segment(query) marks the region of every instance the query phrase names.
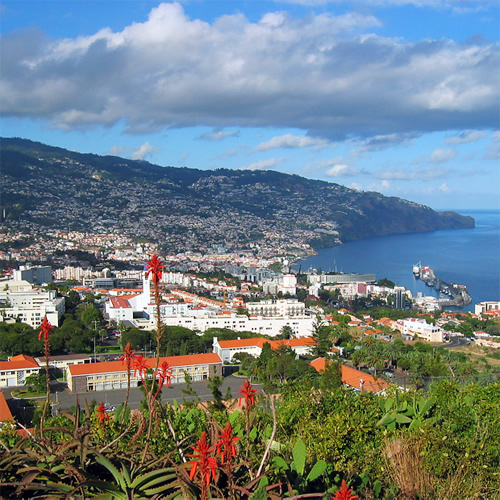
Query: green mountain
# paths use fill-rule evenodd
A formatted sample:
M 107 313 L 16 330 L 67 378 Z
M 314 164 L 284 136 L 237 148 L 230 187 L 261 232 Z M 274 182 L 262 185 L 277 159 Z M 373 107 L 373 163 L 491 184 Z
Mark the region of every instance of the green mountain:
M 375 192 L 360 192 L 337 184 L 269 171 L 229 170 L 225 169 L 207 170 L 158 166 L 142 161 L 129 160 L 118 157 L 78 153 L 19 138 L 2 138 L 0 143 L 2 188 L 1 209 L 1 223 L 4 230 L 29 230 L 35 234 L 57 229 L 99 233 L 112 231 L 139 239 L 160 242 L 164 249 L 175 251 L 201 249 L 214 244 L 222 244 L 231 248 L 242 248 L 252 244 L 259 247 L 306 248 L 308 243 L 316 249 L 340 243 L 381 235 L 474 227 L 474 219 L 451 212 L 437 212 L 426 206 L 394 197 L 387 197 Z

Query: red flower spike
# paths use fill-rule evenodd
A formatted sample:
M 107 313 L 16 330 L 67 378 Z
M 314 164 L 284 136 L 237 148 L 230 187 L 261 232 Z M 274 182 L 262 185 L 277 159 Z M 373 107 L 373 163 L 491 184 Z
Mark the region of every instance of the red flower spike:
M 223 431 L 219 436 L 219 440 L 216 445 L 217 451 L 217 455 L 221 455 L 221 464 L 229 462 L 236 457 L 236 451 L 234 443 L 241 438 L 233 436 L 233 429 L 229 421 L 227 423 Z
M 200 438 L 197 443 L 197 446 L 192 446 L 195 453 L 187 455 L 188 456 L 197 459 L 190 462 L 192 465 L 190 473 L 190 479 L 193 479 L 198 471 L 202 482 L 209 486 L 211 478 L 215 479 L 218 466 L 217 461 L 212 457 L 210 455 L 216 447 L 210 447 L 207 439 L 206 432 L 203 431 Z
M 124 350 L 124 354 L 119 358 L 122 362 L 123 365 L 124 361 L 128 367 L 130 367 L 132 363 L 136 358 L 135 353 L 131 348 L 131 344 L 129 343 L 128 342 Z
M 146 264 L 146 277 L 147 279 L 151 273 L 153 283 L 158 284 L 161 280 L 164 267 L 163 263 L 155 253 L 150 260 Z
M 167 361 L 163 361 L 158 372 L 159 376 L 159 386 L 161 387 L 165 384 L 168 388 L 171 384 L 171 381 L 172 371 Z
M 141 379 L 144 380 L 145 375 L 146 371 L 149 367 L 147 363 L 145 358 L 141 355 L 137 355 L 139 356 L 136 356 L 133 362 L 132 366 L 134 369 L 134 377 L 138 373 Z
M 332 498 L 332 500 L 352 500 L 360 498 L 356 495 L 353 495 L 353 490 L 352 488 L 348 488 L 347 484 L 345 480 L 342 480 L 341 486 L 340 488 Z
M 238 391 L 239 394 L 240 392 L 243 396 L 239 398 L 239 405 L 241 404 L 241 400 L 244 399 L 247 408 L 251 407 L 251 406 L 255 405 L 255 396 L 257 392 L 257 390 L 253 388 L 252 384 L 247 380 L 245 380 L 244 385 L 240 386 L 242 390 Z
M 97 411 L 99 418 L 99 423 L 103 425 L 105 421 L 109 420 L 110 416 L 107 414 L 105 406 L 103 402 L 101 401 L 97 409 Z
M 50 324 L 50 323 L 45 315 L 42 324 L 41 322 L 40 328 L 41 328 L 38 339 L 41 340 L 43 335 L 44 340 L 47 340 L 51 329 L 55 327 L 54 326 Z

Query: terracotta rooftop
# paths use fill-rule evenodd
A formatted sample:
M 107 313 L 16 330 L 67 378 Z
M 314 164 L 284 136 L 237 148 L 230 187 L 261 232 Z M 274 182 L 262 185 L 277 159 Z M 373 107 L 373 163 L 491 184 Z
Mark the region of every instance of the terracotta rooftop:
M 126 371 L 125 363 L 119 361 L 113 361 L 94 363 L 90 363 L 79 365 L 69 365 L 68 369 L 73 376 L 80 375 L 86 375 L 104 373 L 109 373 Z M 214 353 L 206 353 L 202 354 L 198 354 L 177 356 L 163 357 L 160 358 L 160 365 L 165 361 L 172 367 L 186 366 L 206 364 L 214 364 L 221 363 L 220 357 Z M 150 368 L 156 367 L 156 358 L 147 358 L 146 362 Z
M 253 346 L 262 348 L 265 343 L 269 343 L 272 349 L 276 349 L 282 346 L 296 347 L 305 346 L 311 346 L 316 344 L 315 340 L 310 337 L 306 337 L 302 338 L 298 338 L 279 340 L 270 340 L 263 338 L 258 338 L 234 340 L 222 340 L 218 341 L 220 346 L 225 349 L 243 347 L 253 347 Z
M 37 368 L 40 366 L 33 357 L 22 354 L 14 356 L 9 359 L 9 361 L 0 362 L 0 371 L 11 370 L 17 370 L 24 369 Z
M 371 375 L 345 365 L 341 365 L 341 377 L 343 383 L 359 390 L 377 393 L 389 387 L 390 384 L 381 379 L 376 379 Z M 322 358 L 318 358 L 309 364 L 319 372 L 325 371 L 326 366 L 329 361 Z
M 13 419 L 13 415 L 12 414 L 5 398 L 4 394 L 0 391 L 0 422 Z

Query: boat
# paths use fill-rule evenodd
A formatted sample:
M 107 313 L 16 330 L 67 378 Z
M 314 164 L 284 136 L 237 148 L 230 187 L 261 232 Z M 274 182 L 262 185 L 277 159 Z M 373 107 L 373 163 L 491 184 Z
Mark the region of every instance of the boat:
M 420 262 L 417 264 L 413 265 L 413 273 L 416 278 L 418 278 L 420 277 L 421 267 L 421 262 Z

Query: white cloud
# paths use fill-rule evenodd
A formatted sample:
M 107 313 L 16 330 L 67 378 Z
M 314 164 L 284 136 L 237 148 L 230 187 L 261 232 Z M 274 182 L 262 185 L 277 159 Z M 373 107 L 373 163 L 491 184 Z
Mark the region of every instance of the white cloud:
M 240 132 L 236 131 L 229 131 L 217 130 L 215 129 L 211 131 L 202 134 L 197 138 L 212 141 L 219 141 L 224 139 L 228 137 L 238 137 Z
M 326 171 L 325 175 L 329 177 L 346 177 L 359 175 L 360 171 L 357 167 L 344 164 L 337 164 L 334 165 Z
M 246 166 L 239 168 L 242 170 L 263 170 L 272 169 L 278 165 L 287 158 L 281 157 L 283 158 L 273 158 L 254 162 Z
M 377 151 L 396 146 L 409 144 L 417 135 L 413 133 L 392 133 L 394 134 L 380 135 L 376 135 L 364 141 L 360 141 L 359 151 L 363 152 L 366 151 Z
M 287 148 L 323 147 L 327 147 L 330 142 L 324 139 L 305 136 L 299 136 L 291 134 L 286 134 L 284 135 L 274 137 L 268 141 L 260 143 L 256 146 L 255 151 L 267 151 L 272 149 Z
M 444 141 L 447 144 L 462 144 L 466 143 L 475 142 L 483 138 L 487 137 L 488 134 L 484 131 L 474 131 L 468 130 L 464 131 L 457 135 L 449 138 Z
M 430 155 L 429 161 L 432 163 L 444 163 L 453 159 L 456 157 L 456 151 L 452 149 L 448 149 L 436 148 Z
M 119 146 L 112 146 L 108 152 L 107 154 L 109 155 L 116 156 L 120 156 L 126 152 L 126 150 L 125 146 L 121 145 Z
M 446 183 L 443 183 L 439 188 L 440 191 L 446 193 L 450 193 L 451 191 L 451 190 Z
M 159 148 L 150 144 L 148 140 L 146 142 L 133 152 L 131 156 L 133 160 L 143 160 L 150 154 L 161 150 L 161 148 Z
M 118 33 L 106 28 L 91 35 L 52 41 L 29 33 L 17 32 L 3 36 L 1 45 L 0 108 L 2 115 L 47 120 L 54 126 L 67 130 L 84 129 L 123 123 L 127 132 L 144 133 L 175 127 L 206 126 L 219 130 L 231 127 L 273 127 L 308 131 L 302 142 L 318 136 L 331 141 L 360 137 L 390 138 L 395 134 L 420 135 L 432 131 L 492 129 L 498 125 L 498 105 L 500 93 L 496 75 L 500 64 L 500 45 L 493 43 L 468 41 L 462 44 L 447 39 L 412 41 L 377 36 L 372 33 L 381 23 L 372 15 L 354 12 L 336 16 L 328 13 L 312 14 L 301 18 L 281 12 L 270 12 L 254 23 L 240 13 L 222 16 L 211 23 L 188 18 L 179 3 L 163 3 L 152 9 L 146 21 L 131 24 Z M 305 147 L 292 142 L 287 147 Z M 375 148 L 375 140 L 367 147 Z M 419 0 L 429 5 L 431 0 Z

